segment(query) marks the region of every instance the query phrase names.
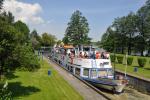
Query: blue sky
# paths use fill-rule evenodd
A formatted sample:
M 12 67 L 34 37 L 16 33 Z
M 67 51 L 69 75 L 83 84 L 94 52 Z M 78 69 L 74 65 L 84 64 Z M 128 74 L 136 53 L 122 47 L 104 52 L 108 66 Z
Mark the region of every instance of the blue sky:
M 77 10 L 80 10 L 82 13 L 87 19 L 89 23 L 90 30 L 89 35 L 93 40 L 94 41 L 100 40 L 100 39 L 102 35 L 106 30 L 109 25 L 111 25 L 114 19 L 115 18 L 120 17 L 126 15 L 130 12 L 132 11 L 135 12 L 144 4 L 146 0 L 16 0 L 17 2 L 21 2 L 27 4 L 38 4 L 39 7 L 40 5 L 40 12 L 34 15 L 35 16 L 39 16 L 43 21 L 43 23 L 35 24 L 27 23 L 30 27 L 30 29 L 36 29 L 39 33 L 40 34 L 44 32 L 47 32 L 56 35 L 57 38 L 60 39 L 64 36 L 65 30 L 67 26 L 67 24 L 70 20 L 70 18 L 73 12 Z

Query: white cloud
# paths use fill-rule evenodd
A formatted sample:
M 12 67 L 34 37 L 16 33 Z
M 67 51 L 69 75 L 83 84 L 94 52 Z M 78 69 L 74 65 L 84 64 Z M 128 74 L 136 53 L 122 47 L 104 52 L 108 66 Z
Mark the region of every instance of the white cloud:
M 15 21 L 20 20 L 28 24 L 39 24 L 44 23 L 44 21 L 39 15 L 42 11 L 42 7 L 37 3 L 32 4 L 28 3 L 26 3 L 16 0 L 5 0 L 4 5 L 4 10 L 12 12 L 15 17 Z

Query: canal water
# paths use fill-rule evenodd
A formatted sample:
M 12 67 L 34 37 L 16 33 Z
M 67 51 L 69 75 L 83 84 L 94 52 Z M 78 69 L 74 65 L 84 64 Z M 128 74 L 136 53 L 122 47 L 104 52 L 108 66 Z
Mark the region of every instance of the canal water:
M 123 93 L 119 94 L 115 94 L 111 91 L 99 88 L 105 95 L 109 97 L 113 100 L 150 100 L 150 95 L 148 94 L 145 93 L 147 92 L 139 92 L 136 88 L 135 90 L 135 86 L 132 85 L 134 84 L 126 86 Z M 118 72 L 116 73 L 119 75 L 120 75 Z M 131 81 L 130 79 L 129 81 Z
M 120 94 L 115 94 L 111 91 L 100 88 L 99 88 L 102 92 L 103 94 L 107 96 L 113 100 L 150 100 L 150 95 L 141 93 L 142 92 L 139 92 L 131 87 L 132 86 L 127 86 L 124 90 L 124 92 Z

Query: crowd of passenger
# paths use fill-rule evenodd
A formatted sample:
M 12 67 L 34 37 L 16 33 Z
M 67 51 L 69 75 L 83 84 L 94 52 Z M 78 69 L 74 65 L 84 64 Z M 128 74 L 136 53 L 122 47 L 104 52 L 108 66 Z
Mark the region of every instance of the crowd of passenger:
M 55 50 L 55 51 L 64 55 L 67 55 L 72 58 L 76 57 L 80 58 L 91 59 L 109 59 L 109 53 L 108 52 L 104 52 L 96 51 L 94 49 L 90 51 L 76 51 L 76 53 L 74 49 L 67 51 L 69 50 L 63 49 L 59 49 L 61 50 Z
M 77 57 L 81 58 L 92 59 L 109 59 L 109 53 L 105 52 L 93 51 L 94 52 L 81 51 L 78 53 L 76 55 L 74 51 L 71 51 L 68 55 L 68 56 L 73 57 L 77 56 Z
M 93 53 L 88 52 L 90 53 L 84 52 L 80 52 L 78 57 L 81 58 L 94 59 L 108 59 L 109 58 L 109 54 L 108 53 L 100 52 L 95 52 L 97 53 L 93 52 Z

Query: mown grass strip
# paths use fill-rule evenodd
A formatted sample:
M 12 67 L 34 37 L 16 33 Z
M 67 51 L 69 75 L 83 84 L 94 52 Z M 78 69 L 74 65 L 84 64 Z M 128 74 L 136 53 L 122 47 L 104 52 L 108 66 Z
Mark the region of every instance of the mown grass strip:
M 13 92 L 13 96 L 15 99 L 32 100 L 83 100 L 83 97 L 61 77 L 50 65 L 49 67 L 48 61 L 47 63 L 45 60 L 41 61 L 40 60 L 41 68 L 36 72 L 31 72 L 17 71 L 14 73 L 12 74 L 16 77 L 9 79 L 9 89 Z M 49 77 L 47 73 L 49 69 L 50 71 L 51 69 L 51 74 Z

